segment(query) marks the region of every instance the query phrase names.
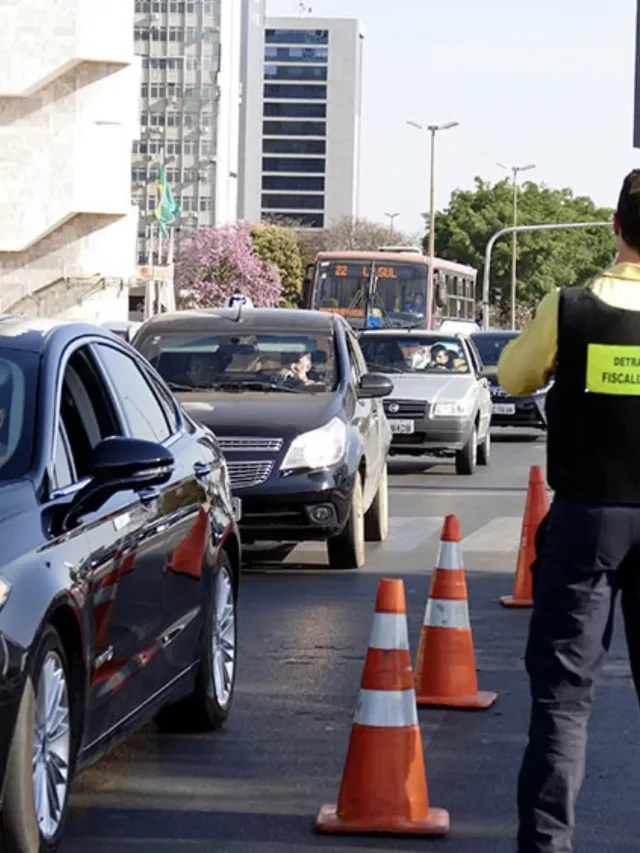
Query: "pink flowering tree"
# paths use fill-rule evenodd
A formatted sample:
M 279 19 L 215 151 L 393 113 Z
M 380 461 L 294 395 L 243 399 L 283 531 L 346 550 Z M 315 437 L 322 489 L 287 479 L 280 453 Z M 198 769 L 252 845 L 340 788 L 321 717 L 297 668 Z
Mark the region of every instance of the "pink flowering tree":
M 196 230 L 179 244 L 176 252 L 175 267 L 176 290 L 179 295 L 180 308 L 200 308 L 221 307 L 227 297 L 238 291 L 252 299 L 256 307 L 272 307 L 280 304 L 283 288 L 280 275 L 276 266 L 257 257 L 253 250 L 251 228 L 247 223 L 239 222 L 217 228 L 206 228 Z

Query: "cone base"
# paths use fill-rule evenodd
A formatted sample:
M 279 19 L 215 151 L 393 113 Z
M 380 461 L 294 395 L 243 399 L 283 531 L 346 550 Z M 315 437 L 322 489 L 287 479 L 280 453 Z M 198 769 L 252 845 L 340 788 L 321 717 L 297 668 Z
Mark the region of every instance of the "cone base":
M 510 608 L 529 608 L 533 607 L 533 599 L 529 598 L 516 598 L 512 596 L 502 596 L 500 599 L 500 604 L 505 607 Z
M 454 709 L 485 710 L 491 707 L 497 699 L 498 694 L 486 691 L 479 691 L 475 696 L 459 697 L 443 697 L 417 696 L 416 699 L 418 707 L 440 707 Z
M 402 818 L 395 819 L 370 817 L 357 819 L 340 818 L 337 814 L 337 805 L 324 805 L 319 810 L 314 823 L 314 829 L 321 833 L 346 834 L 382 834 L 432 836 L 440 836 L 448 834 L 450 827 L 450 816 L 446 810 L 438 808 L 429 808 L 427 819 L 414 821 Z

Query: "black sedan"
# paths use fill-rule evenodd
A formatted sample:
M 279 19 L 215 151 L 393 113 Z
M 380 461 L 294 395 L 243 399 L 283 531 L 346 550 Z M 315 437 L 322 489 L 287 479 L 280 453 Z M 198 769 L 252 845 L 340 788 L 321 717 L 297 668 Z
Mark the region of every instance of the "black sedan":
M 330 567 L 344 569 L 361 567 L 365 559 L 365 541 L 383 541 L 388 530 L 387 454 L 392 435 L 380 400 L 394 389 L 391 380 L 368 371 L 357 340 L 347 323 L 335 314 L 302 310 L 239 308 L 189 311 L 153 317 L 140 328 L 133 343 L 173 388 L 190 414 L 212 428 L 226 457 L 244 546 L 268 542 L 295 543 L 311 540 L 326 541 Z
M 475 343 L 483 363 L 485 376 L 489 379 L 492 402 L 492 427 L 514 427 L 546 430 L 546 399 L 547 387 L 528 397 L 514 398 L 498 384 L 497 367 L 500 356 L 505 346 L 521 333 L 517 330 L 493 330 L 472 332 L 470 336 Z
M 0 849 L 6 853 L 56 850 L 62 836 L 71 777 L 153 716 L 161 728 L 208 730 L 221 726 L 229 714 L 235 682 L 236 642 L 235 612 L 241 554 L 224 460 L 211 432 L 188 418 L 158 375 L 128 344 L 96 326 L 0 316 L 0 808 Z

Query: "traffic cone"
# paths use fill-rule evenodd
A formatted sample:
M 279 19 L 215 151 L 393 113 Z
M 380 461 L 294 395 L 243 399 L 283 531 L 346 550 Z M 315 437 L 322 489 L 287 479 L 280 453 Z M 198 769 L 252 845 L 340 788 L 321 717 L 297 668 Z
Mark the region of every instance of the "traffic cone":
M 432 578 L 419 645 L 416 664 L 416 690 L 418 706 L 435 706 L 464 709 L 484 710 L 492 706 L 498 697 L 496 693 L 479 691 L 477 677 L 473 640 L 469 616 L 467 590 L 460 540 L 460 525 L 457 516 L 450 515 L 445 518 L 437 562 Z
M 531 568 L 536 555 L 535 538 L 537 529 L 549 510 L 549 504 L 542 467 L 534 464 L 530 469 L 529 483 L 526 503 L 523 518 L 519 550 L 517 562 L 513 595 L 500 597 L 500 602 L 504 607 L 517 608 L 528 608 L 533 606 L 533 581 Z
M 319 810 L 314 824 L 315 830 L 325 833 L 374 833 L 429 836 L 444 835 L 449 831 L 450 820 L 447 810 L 429 807 L 421 732 L 418 723 L 413 676 L 409 649 L 404 585 L 402 580 L 382 579 L 379 584 L 372 630 L 361 682 L 360 694 L 349 744 L 337 805 L 324 805 Z

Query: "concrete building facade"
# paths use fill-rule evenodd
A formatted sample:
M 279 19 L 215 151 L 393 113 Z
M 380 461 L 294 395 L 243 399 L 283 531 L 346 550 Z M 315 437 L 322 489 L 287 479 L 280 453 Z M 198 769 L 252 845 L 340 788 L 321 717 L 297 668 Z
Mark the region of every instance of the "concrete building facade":
M 140 91 L 141 139 L 134 145 L 131 176 L 133 193 L 141 212 L 138 246 L 138 263 L 143 266 L 156 257 L 157 242 L 153 214 L 156 204 L 156 180 L 159 164 L 164 163 L 169 184 L 183 211 L 178 226 L 182 237 L 194 228 L 220 225 L 236 219 L 238 207 L 238 178 L 243 10 L 240 0 L 135 0 L 135 50 L 142 58 L 142 79 Z
M 47 293 L 48 305 L 58 291 L 65 293 L 69 312 L 90 292 L 104 297 L 118 315 L 126 316 L 126 289 L 135 272 L 135 247 L 138 213 L 131 201 L 130 178 L 131 146 L 139 131 L 137 90 L 140 84 L 140 66 L 133 49 L 133 0 L 114 0 L 97 4 L 92 0 L 24 0 L 0 5 L 0 275 L 0 309 L 39 313 L 39 294 Z
M 260 221 L 261 150 L 262 116 L 262 91 L 264 71 L 265 0 L 243 0 L 242 83 L 240 122 L 239 191 L 238 218 L 254 222 Z
M 364 33 L 359 21 L 351 19 L 291 18 L 269 18 L 266 23 L 264 50 L 263 114 L 260 188 L 260 211 L 263 219 L 295 221 L 302 228 L 323 228 L 340 217 L 357 215 L 359 187 L 362 69 Z

